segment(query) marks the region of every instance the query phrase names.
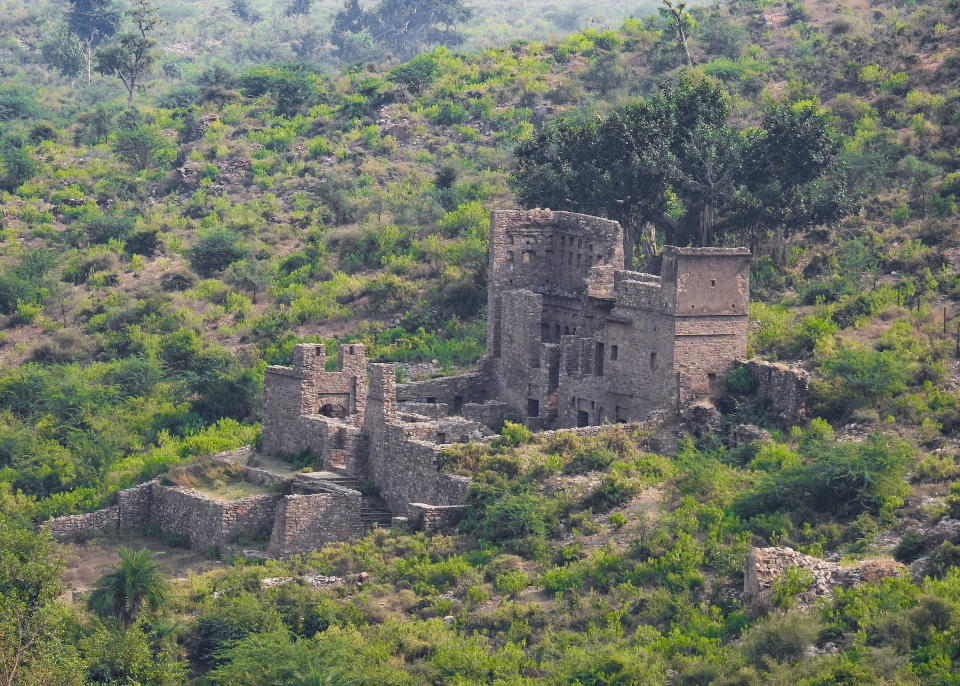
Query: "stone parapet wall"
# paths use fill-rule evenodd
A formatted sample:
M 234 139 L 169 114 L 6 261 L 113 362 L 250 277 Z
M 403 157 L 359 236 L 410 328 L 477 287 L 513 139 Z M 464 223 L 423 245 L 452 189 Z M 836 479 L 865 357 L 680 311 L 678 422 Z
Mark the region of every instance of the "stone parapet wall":
M 409 520 L 413 525 L 426 533 L 436 533 L 453 531 L 466 514 L 467 508 L 461 505 L 439 506 L 420 503 L 411 503 Z
M 818 598 L 830 595 L 836 587 L 846 588 L 865 582 L 875 582 L 887 577 L 900 575 L 905 570 L 904 566 L 890 558 L 862 561 L 854 566 L 843 567 L 839 564 L 804 554 L 787 547 L 753 548 L 747 556 L 744 583 L 744 603 L 754 605 L 768 602 L 773 588 L 789 568 L 801 568 L 811 572 L 814 581 L 800 596 L 801 604 L 810 605 Z

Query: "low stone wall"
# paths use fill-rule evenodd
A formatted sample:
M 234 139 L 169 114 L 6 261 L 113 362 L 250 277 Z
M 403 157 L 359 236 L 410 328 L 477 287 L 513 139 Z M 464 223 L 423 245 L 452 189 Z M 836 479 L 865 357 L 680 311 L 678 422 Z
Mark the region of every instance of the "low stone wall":
M 396 388 L 396 398 L 398 402 L 425 403 L 429 402 L 447 405 L 451 413 L 460 414 L 460 409 L 465 403 L 482 401 L 486 399 L 487 382 L 486 376 L 480 373 L 473 372 L 459 375 L 398 384 Z
M 768 602 L 774 585 L 790 567 L 798 567 L 810 571 L 815 580 L 800 598 L 801 604 L 810 605 L 818 598 L 830 595 L 835 587 L 847 588 L 863 582 L 873 582 L 902 573 L 906 567 L 891 559 L 865 560 L 854 566 L 842 567 L 837 563 L 804 554 L 787 547 L 753 548 L 747 556 L 744 583 L 744 603 L 750 605 Z
M 115 506 L 88 513 L 65 516 L 49 520 L 44 526 L 54 538 L 64 541 L 72 540 L 92 534 L 118 529 L 120 524 L 120 510 L 119 506 Z
M 795 365 L 751 359 L 741 362 L 753 376 L 756 382 L 755 396 L 776 415 L 779 421 L 787 427 L 796 425 L 806 420 L 810 395 L 809 388 L 809 372 Z
M 466 506 L 458 505 L 439 506 L 420 503 L 410 503 L 411 516 L 409 519 L 412 526 L 420 529 L 426 533 L 448 532 L 454 530 L 466 513 Z
M 272 555 L 285 556 L 304 553 L 317 549 L 331 542 L 352 540 L 362 537 L 364 528 L 361 513 L 361 494 L 354 490 L 332 486 L 324 492 L 314 494 L 286 496 L 278 503 L 268 550 Z

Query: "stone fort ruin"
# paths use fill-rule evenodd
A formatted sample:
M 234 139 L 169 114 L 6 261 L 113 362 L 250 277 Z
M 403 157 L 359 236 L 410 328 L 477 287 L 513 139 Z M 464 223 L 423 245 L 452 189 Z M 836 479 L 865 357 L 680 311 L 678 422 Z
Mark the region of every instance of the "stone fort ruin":
M 261 533 L 273 554 L 285 555 L 308 551 L 330 541 L 357 537 L 371 522 L 439 527 L 451 521 L 461 509 L 471 480 L 440 470 L 443 445 L 485 439 L 509 420 L 523 423 L 534 431 L 644 421 L 654 412 L 674 414 L 721 391 L 726 375 L 747 349 L 750 253 L 745 248 L 664 248 L 660 275 L 624 270 L 623 231 L 617 222 L 574 213 L 536 210 L 493 212 L 490 231 L 486 352 L 472 373 L 397 384 L 395 364 L 368 364 L 364 345 L 341 344 L 335 371 L 326 371 L 326 349 L 320 344 L 296 344 L 291 366 L 269 366 L 265 372 L 261 452 L 271 456 L 310 452 L 326 472 L 281 478 L 270 493 L 241 507 L 190 501 L 190 490 L 153 483 L 119 495 L 117 508 L 50 522 L 51 530 L 64 537 L 85 529 L 149 527 L 186 533 L 202 531 L 203 512 L 215 512 L 216 526 L 202 538 L 227 546 L 233 538 Z M 751 361 L 751 373 L 762 378 L 774 404 L 784 399 L 798 406 L 806 384 L 784 367 Z M 361 482 L 376 484 L 375 503 L 359 492 Z

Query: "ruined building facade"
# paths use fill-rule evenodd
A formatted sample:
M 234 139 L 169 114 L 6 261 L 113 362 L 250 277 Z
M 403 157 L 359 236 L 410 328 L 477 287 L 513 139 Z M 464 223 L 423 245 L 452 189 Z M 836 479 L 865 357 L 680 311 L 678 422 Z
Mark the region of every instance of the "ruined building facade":
M 714 394 L 733 363 L 745 355 L 748 323 L 750 253 L 744 248 L 664 248 L 660 276 L 623 270 L 623 230 L 617 222 L 574 213 L 536 210 L 494 212 L 491 220 L 486 353 L 475 374 L 404 385 L 399 390 L 401 400 L 444 404 L 450 411 L 487 423 L 504 419 L 524 422 L 532 429 L 552 429 L 644 420 L 655 409 L 677 409 L 693 400 Z

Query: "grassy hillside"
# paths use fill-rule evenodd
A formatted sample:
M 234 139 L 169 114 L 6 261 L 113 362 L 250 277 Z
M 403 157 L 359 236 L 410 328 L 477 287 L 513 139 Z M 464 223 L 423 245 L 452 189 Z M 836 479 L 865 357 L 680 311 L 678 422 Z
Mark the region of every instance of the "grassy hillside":
M 59 642 L 53 667 L 37 657 L 33 668 L 109 684 L 112 654 L 126 649 L 142 683 L 177 682 L 186 657 L 195 677 L 226 684 L 294 681 L 276 673 L 244 681 L 276 653 L 303 672 L 415 683 L 954 683 L 958 671 L 955 545 L 926 550 L 914 533 L 897 552 L 903 560 L 934 553 L 938 579 L 917 585 L 900 579 L 838 596 L 815 611 L 749 615 L 740 602 L 742 559 L 749 546 L 786 543 L 814 554 L 858 557 L 891 550 L 905 535 L 957 512 L 960 382 L 957 367 L 960 158 L 960 62 L 956 2 L 788 2 L 695 9 L 690 48 L 697 74 L 725 85 L 737 126 L 756 126 L 767 103 L 817 102 L 843 137 L 842 159 L 860 211 L 795 238 L 762 237 L 752 270 L 751 350 L 762 357 L 801 361 L 813 372 L 817 422 L 769 445 L 728 451 L 724 434 L 674 446 L 620 431 L 590 442 L 549 442 L 453 455 L 452 465 L 477 475 L 470 519 L 458 537 L 426 539 L 378 533 L 355 545 L 328 548 L 304 563 L 237 564 L 178 585 L 164 615 L 122 631 L 77 610 L 77 620 L 52 622 L 44 640 Z M 487 217 L 491 209 L 516 206 L 509 180 L 515 146 L 561 112 L 601 113 L 657 89 L 657 79 L 676 77 L 681 61 L 669 23 L 658 16 L 464 53 L 440 48 L 403 66 L 371 63 L 345 70 L 292 59 L 279 35 L 286 19 L 247 29 L 251 37 L 197 48 L 204 31 L 222 35 L 232 19 L 211 12 L 212 25 L 188 21 L 189 6 L 158 35 L 167 56 L 185 42 L 182 75 L 157 76 L 128 109 L 119 81 L 67 82 L 45 69 L 37 51 L 53 6 L 6 4 L 3 16 L 0 171 L 0 514 L 10 550 L 41 558 L 44 546 L 16 528 L 55 515 L 96 508 L 116 490 L 187 460 L 254 441 L 263 363 L 285 363 L 295 340 L 364 341 L 376 359 L 431 363 L 438 374 L 468 365 L 482 353 Z M 371 572 L 370 585 L 315 591 L 295 583 L 261 590 L 260 576 Z M 725 406 L 729 424 L 770 420 L 734 392 Z M 15 555 L 0 576 L 4 602 L 16 602 L 4 580 L 18 575 Z M 492 20 L 477 17 L 479 36 L 500 36 Z M 542 31 L 532 18 L 507 37 Z

